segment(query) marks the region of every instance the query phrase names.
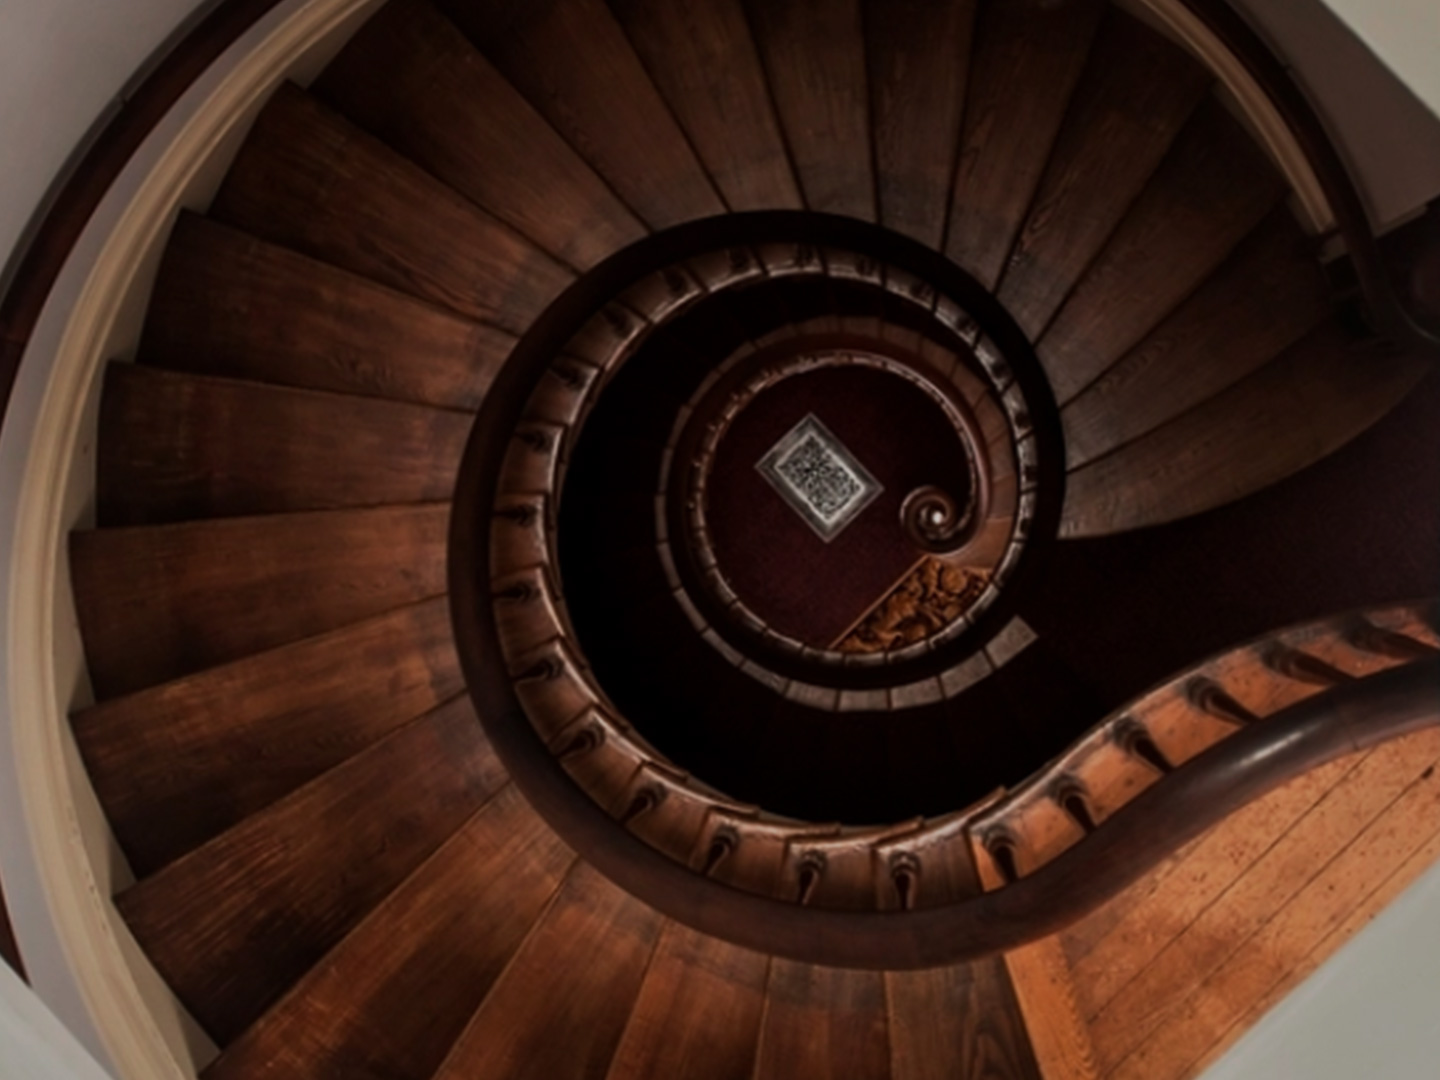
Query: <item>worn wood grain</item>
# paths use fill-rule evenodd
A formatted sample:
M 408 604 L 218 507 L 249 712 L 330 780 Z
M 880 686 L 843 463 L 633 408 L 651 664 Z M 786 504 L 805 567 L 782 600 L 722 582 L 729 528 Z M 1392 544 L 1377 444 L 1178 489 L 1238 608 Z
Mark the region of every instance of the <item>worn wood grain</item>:
M 1121 918 L 1071 962 L 1079 1007 L 1086 1020 L 1091 1020 L 1127 985 L 1134 980 L 1157 953 L 1178 936 L 1237 882 L 1277 841 L 1359 763 L 1362 757 L 1351 757 L 1313 771 L 1229 817 L 1189 849 L 1152 873 L 1117 899 L 1125 911 Z M 1066 931 L 1067 951 L 1077 953 L 1073 939 L 1085 940 L 1087 929 L 1084 922 Z
M 1183 1001 L 1189 989 L 1215 972 L 1262 926 L 1296 897 L 1333 853 L 1346 847 L 1404 791 L 1419 770 L 1406 769 L 1407 757 L 1416 753 L 1416 744 L 1401 740 L 1377 748 L 1260 858 L 1251 869 L 1160 951 L 1096 1016 L 1091 1026 L 1098 1062 L 1107 1073 L 1170 1020 L 1178 1003 Z M 1431 730 L 1419 739 L 1431 764 L 1440 752 L 1440 732 Z
M 570 0 L 564 3 L 535 4 L 529 0 L 442 0 L 437 4 L 546 119 L 613 188 L 639 218 L 655 229 L 723 212 L 725 207 L 681 128 L 603 0 Z
M 507 786 L 300 980 L 287 995 L 203 1072 L 204 1080 L 354 1080 L 358 1077 L 384 1077 L 388 1080 L 429 1080 L 553 895 L 574 857 L 512 787 Z
M 409 724 L 119 895 L 117 906 L 145 952 L 190 1011 L 220 1045 L 232 1041 L 468 819 L 507 778 L 467 699 L 462 697 Z
M 760 1080 L 824 1080 L 841 1075 L 859 1080 L 880 1080 L 890 1075 L 888 1022 L 884 978 L 881 972 L 836 969 L 775 958 L 772 963 L 754 1078 Z
M 617 888 L 583 862 L 571 872 L 553 906 L 542 918 L 480 1008 L 436 1076 L 436 1080 L 470 1080 L 475 1077 L 532 1075 L 550 1080 L 587 1080 L 605 1075 L 632 1010 L 664 920 L 657 913 Z
M 1409 357 L 1354 353 L 1339 326 L 1327 321 L 1256 373 L 1144 437 L 1069 474 L 1061 531 L 1067 537 L 1103 535 L 1173 520 L 1227 503 L 1282 479 L 1339 448 L 1392 409 L 1426 373 L 1423 363 Z
M 1201 104 L 1109 241 L 1088 269 L 1037 345 L 1037 351 L 1062 406 L 1122 356 L 1207 277 L 1283 195 L 1285 185 L 1263 150 L 1213 95 Z
M 740 0 L 612 0 L 609 4 L 668 105 L 672 108 L 705 166 L 731 210 L 798 209 L 803 205 L 755 45 Z
M 911 236 L 937 250 L 943 247 L 963 115 L 976 0 L 865 0 L 864 19 L 870 83 L 873 135 L 880 224 Z
M 1139 437 L 1244 378 L 1305 335 L 1323 319 L 1329 307 L 1324 280 L 1288 210 L 1279 207 L 1200 288 L 1137 345 L 1062 409 L 1068 465 L 1073 469 Z
M 472 421 L 470 414 L 415 405 L 169 372 L 117 362 L 107 370 L 101 407 L 97 475 L 97 520 L 101 527 L 154 524 L 202 518 L 448 500 Z
M 1086 0 L 1045 7 L 991 0 L 980 4 L 976 22 L 960 148 L 945 245 L 946 254 L 972 274 L 987 288 L 994 288 L 1040 178 L 1105 5 L 1099 0 Z
M 1405 785 L 1353 840 L 1339 849 L 1316 850 L 1304 886 L 1258 926 L 1245 922 L 1227 929 L 1230 954 L 1221 966 L 1173 994 L 1165 1038 L 1142 1042 L 1110 1071 L 1112 1076 L 1126 1080 L 1155 1080 L 1194 1075 L 1197 1063 L 1214 1054 L 1218 1044 L 1229 1040 L 1251 1004 L 1266 999 L 1281 986 L 1291 985 L 1319 941 L 1338 946 L 1331 934 L 1355 911 L 1362 908 L 1375 888 L 1422 846 L 1440 820 L 1440 779 L 1434 767 L 1440 740 L 1424 734 L 1403 739 L 1404 750 L 1390 763 Z
M 748 0 L 746 8 L 808 209 L 874 221 L 876 210 L 861 0 Z
M 139 361 L 175 370 L 475 411 L 485 393 L 514 344 L 515 336 L 198 216 L 182 213 L 166 248 L 138 352 Z
M 665 928 L 606 1080 L 748 1080 L 752 1076 L 770 962 L 767 956 L 739 948 L 671 921 Z
M 316 95 L 490 213 L 508 223 L 563 263 L 584 270 L 645 235 L 645 227 L 549 124 L 428 0 L 402 0 L 388 4 L 365 25 L 311 88 Z
M 1096 1080 L 1098 1073 L 1088 1029 L 1078 1012 L 1073 977 L 1058 939 L 1053 936 L 1005 954 L 1005 963 L 1018 1005 L 1019 1016 L 1044 1080 Z
M 997 296 L 1032 340 L 1038 336 L 1128 210 L 1211 84 L 1209 72 L 1175 44 L 1112 6 L 1105 16 L 1035 196 L 1002 277 Z
M 298 88 L 285 83 L 261 113 L 211 206 L 211 216 L 258 236 L 460 313 L 519 334 L 573 279 L 574 274 L 527 239 Z
M 444 598 L 439 598 L 79 711 L 72 721 L 77 742 L 104 811 L 138 877 L 143 877 L 245 819 L 409 721 L 459 694 L 463 687 Z
M 69 541 L 70 571 L 91 685 L 98 700 L 139 690 L 444 593 L 448 504 L 437 504 L 224 519 L 166 525 L 74 532 Z
M 1007 971 L 1001 959 L 993 958 L 966 965 L 922 971 L 886 973 L 893 1080 L 955 1080 L 959 1077 L 998 1080 L 1052 1080 L 1039 1070 Z

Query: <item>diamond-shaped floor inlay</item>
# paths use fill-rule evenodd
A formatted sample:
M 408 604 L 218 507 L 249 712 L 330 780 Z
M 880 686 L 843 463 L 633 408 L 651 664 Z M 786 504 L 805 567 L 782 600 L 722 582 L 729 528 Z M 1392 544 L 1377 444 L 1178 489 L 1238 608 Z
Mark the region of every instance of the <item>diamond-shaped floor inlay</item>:
M 827 542 L 836 536 L 882 492 L 883 487 L 829 430 L 811 413 L 800 421 L 775 444 L 755 466 L 818 536 Z

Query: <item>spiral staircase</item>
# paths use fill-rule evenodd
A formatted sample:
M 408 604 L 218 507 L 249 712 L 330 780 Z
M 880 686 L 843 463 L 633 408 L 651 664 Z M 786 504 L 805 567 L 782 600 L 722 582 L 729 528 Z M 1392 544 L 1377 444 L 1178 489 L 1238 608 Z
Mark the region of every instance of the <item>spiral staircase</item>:
M 96 527 L 71 535 L 71 571 L 95 703 L 72 716 L 83 762 L 136 879 L 115 901 L 146 955 L 219 1050 L 204 1078 L 1053 1077 L 1017 967 L 1000 955 L 1027 935 L 971 943 L 941 920 L 968 904 L 1002 905 L 1060 884 L 1101 905 L 1126 883 L 1084 866 L 1107 838 L 1150 825 L 1155 861 L 1241 803 L 1175 821 L 1165 793 L 1306 703 L 1323 708 L 1373 679 L 1434 679 L 1434 608 L 1402 600 L 1436 593 L 1428 529 L 1378 524 L 1423 499 L 1428 465 L 1399 475 L 1385 463 L 1396 444 L 1423 448 L 1437 393 L 1422 361 L 1377 342 L 1331 279 L 1287 182 L 1208 69 L 1137 14 L 1105 3 L 391 0 L 309 87 L 282 86 L 262 112 L 207 213 L 182 215 L 166 248 L 135 363 L 109 366 L 99 416 Z M 977 517 L 932 563 L 973 573 L 977 587 L 922 634 L 868 651 L 788 632 L 727 592 L 725 522 L 700 520 L 690 462 L 722 461 L 727 417 L 792 375 L 775 365 L 833 355 L 920 383 L 967 440 Z M 847 631 L 870 633 L 896 596 L 890 571 Z

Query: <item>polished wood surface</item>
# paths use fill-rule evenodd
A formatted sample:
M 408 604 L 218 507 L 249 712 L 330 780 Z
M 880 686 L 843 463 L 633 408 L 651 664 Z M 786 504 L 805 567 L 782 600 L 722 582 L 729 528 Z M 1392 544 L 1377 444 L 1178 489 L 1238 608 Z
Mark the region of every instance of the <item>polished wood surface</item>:
M 1310 258 L 1306 242 L 1286 210 L 1278 209 L 1192 294 L 1135 347 L 1076 396 L 1062 409 L 1068 465 L 1072 470 L 1161 426 L 1195 405 L 1213 397 L 1271 360 L 1314 328 L 1328 313 L 1328 299 L 1320 271 Z
M 436 1080 L 470 1080 L 475 1077 L 526 1075 L 554 1080 L 587 1080 L 604 1076 L 633 1009 L 664 920 L 658 914 L 616 887 L 582 862 L 572 870 L 554 904 L 538 922 L 437 1073 Z M 564 981 L 552 978 L 557 970 L 567 973 Z
M 896 1080 L 952 1080 L 963 1077 L 1015 1080 L 1056 1080 L 1038 1067 L 1004 962 L 997 957 L 968 964 L 922 971 L 888 972 L 884 975 L 887 993 L 892 1071 L 888 1074 Z
M 509 224 L 559 261 L 583 271 L 646 233 L 643 225 L 554 129 L 428 0 L 389 3 L 356 35 L 311 89 L 317 96 L 485 210 Z
M 533 4 L 530 0 L 439 0 L 438 5 L 579 154 L 604 178 L 640 219 L 653 229 L 723 212 L 725 207 L 674 116 L 603 0 L 570 0 L 564 3 Z
M 1184 517 L 1237 499 L 1291 474 L 1355 437 L 1395 406 L 1426 373 L 1425 363 L 1412 357 L 1372 354 L 1359 361 L 1341 329 L 1328 322 L 1248 377 L 1155 430 L 1069 474 L 1062 536 L 1097 536 Z
M 741 0 L 613 0 L 609 5 L 670 108 L 674 112 L 728 206 L 732 210 L 799 209 L 803 202 Z
M 116 362 L 107 371 L 101 408 L 97 484 L 97 519 L 102 527 L 157 524 L 203 518 L 448 500 L 459 456 L 473 421 L 470 414 L 409 404 L 171 372 Z
M 462 697 L 405 726 L 119 895 L 116 904 L 139 943 L 190 1011 L 221 1046 L 235 1039 L 459 828 L 507 778 L 485 740 L 468 701 Z
M 548 256 L 528 240 L 292 84 L 283 85 L 264 108 L 209 210 L 217 220 L 470 317 L 519 333 L 572 281 L 574 273 Z
M 92 687 L 98 700 L 136 691 L 308 637 L 444 593 L 448 503 L 249 517 L 73 532 L 70 537 L 70 570 Z
M 137 876 L 144 877 L 272 803 L 401 726 L 464 690 L 442 597 L 81 710 L 72 719 L 75 736 L 100 802 Z
M 151 301 L 138 354 L 139 361 L 168 369 L 474 411 L 515 343 L 513 334 L 466 318 L 188 212 L 183 213 L 170 237 Z
M 353 1080 L 360 1076 L 407 1080 L 429 1080 L 550 902 L 573 857 L 511 787 L 506 787 L 315 965 L 270 1011 L 203 1072 L 204 1080 Z
M 964 113 L 976 0 L 959 0 L 938 4 L 925 0 L 865 0 L 863 11 L 871 98 L 871 117 L 880 223 L 939 250 L 943 244 Z
M 882 1080 L 891 1074 L 885 985 L 880 972 L 845 970 L 777 958 L 772 961 L 754 1076 L 755 1080 L 822 1080 L 841 1075 L 859 1080 Z
M 1030 338 L 1037 338 L 1089 263 L 1121 220 L 1210 86 L 1210 73 L 1180 48 L 1113 7 L 1107 10 L 1035 195 L 999 283 L 997 295 Z
M 864 33 L 860 0 L 749 0 L 746 8 L 808 210 L 840 214 L 872 221 L 876 218 L 875 183 L 872 163 Z
M 981 4 L 975 28 L 963 130 L 944 252 L 989 288 L 995 287 L 1040 179 L 1104 6 L 1099 0 L 1085 0 L 1037 10 L 1027 5 L 990 0 Z
M 1062 406 L 1114 363 L 1203 281 L 1282 196 L 1285 186 L 1258 145 L 1215 97 L 1211 96 L 1197 109 L 1133 205 L 1038 342 L 1038 352 Z
M 763 1012 L 770 958 L 762 954 L 740 949 L 672 922 L 666 924 L 623 1036 L 607 1073 L 607 1080 L 668 1080 L 682 1076 L 689 1080 L 749 1080 L 753 1074 L 756 1048 Z

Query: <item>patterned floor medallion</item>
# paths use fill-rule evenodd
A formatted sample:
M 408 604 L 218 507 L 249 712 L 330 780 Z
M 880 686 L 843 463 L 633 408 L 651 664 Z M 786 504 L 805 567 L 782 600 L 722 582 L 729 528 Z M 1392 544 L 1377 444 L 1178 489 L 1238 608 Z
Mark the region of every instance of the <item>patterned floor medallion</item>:
M 757 469 L 816 534 L 828 543 L 848 525 L 883 491 L 883 487 L 813 413 L 809 414 L 784 435 L 756 465 Z

